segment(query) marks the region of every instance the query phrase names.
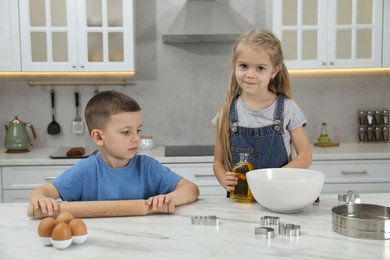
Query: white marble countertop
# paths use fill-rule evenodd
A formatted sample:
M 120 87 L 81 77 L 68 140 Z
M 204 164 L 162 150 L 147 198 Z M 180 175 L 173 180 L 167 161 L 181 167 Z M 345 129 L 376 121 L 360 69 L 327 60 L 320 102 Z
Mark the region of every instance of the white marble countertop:
M 323 259 L 341 259 L 345 260 L 372 259 L 390 259 L 390 240 L 372 240 L 347 237 L 334 232 L 332 228 L 332 218 L 331 209 L 338 204 L 336 194 L 321 196 L 320 203 L 309 206 L 303 212 L 294 214 L 280 214 L 269 212 L 256 203 L 248 204 L 238 203 L 233 200 L 224 198 L 203 198 L 191 204 L 177 207 L 173 215 L 152 215 L 135 217 L 98 218 L 84 219 L 88 229 L 89 236 L 87 241 L 80 245 L 71 245 L 68 249 L 58 250 L 50 246 L 42 246 L 38 238 L 37 229 L 40 220 L 30 220 L 26 214 L 27 204 L 22 203 L 0 204 L 0 259 L 139 259 L 198 259 L 265 259 L 269 260 L 278 259 L 298 259 L 302 260 Z M 271 239 L 254 234 L 254 228 L 261 226 L 259 221 L 262 216 L 279 216 L 281 222 L 286 222 L 301 225 L 301 230 L 299 238 L 294 238 L 278 235 Z M 390 194 L 361 194 L 361 202 L 390 206 Z M 220 224 L 216 226 L 191 225 L 191 217 L 196 215 L 202 216 L 215 215 L 220 218 Z
M 320 147 L 312 146 L 313 158 L 314 161 L 330 160 L 350 160 L 373 159 L 382 159 L 386 160 L 390 159 L 390 143 L 342 143 L 336 147 Z M 72 165 L 81 159 L 51 159 L 49 156 L 55 152 L 58 148 L 32 148 L 30 152 L 26 153 L 14 154 L 5 153 L 5 149 L 0 149 L 0 166 L 27 165 Z M 171 157 L 165 157 L 164 152 L 164 146 L 156 146 L 155 148 L 148 150 L 140 150 L 140 154 L 145 154 L 154 157 L 162 163 L 213 163 L 213 156 L 193 156 Z

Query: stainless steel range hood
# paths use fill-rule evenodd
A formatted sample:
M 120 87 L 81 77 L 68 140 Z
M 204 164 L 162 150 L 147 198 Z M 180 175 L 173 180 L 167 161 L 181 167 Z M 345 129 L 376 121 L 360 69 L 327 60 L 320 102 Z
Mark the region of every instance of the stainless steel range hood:
M 164 43 L 204 42 L 216 42 L 220 43 L 225 42 L 233 42 L 245 31 L 255 27 L 250 23 L 230 6 L 227 0 L 188 0 L 167 31 L 161 36 Z

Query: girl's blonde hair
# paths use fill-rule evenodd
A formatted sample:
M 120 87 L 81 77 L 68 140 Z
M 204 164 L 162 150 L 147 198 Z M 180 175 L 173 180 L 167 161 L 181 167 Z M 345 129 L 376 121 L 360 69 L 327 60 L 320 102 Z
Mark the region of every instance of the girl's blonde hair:
M 275 77 L 270 82 L 268 88 L 269 90 L 277 95 L 282 94 L 288 98 L 292 98 L 291 89 L 291 85 L 287 69 L 284 63 L 284 59 L 280 40 L 270 31 L 255 29 L 245 33 L 238 38 L 234 45 L 232 56 L 232 65 L 229 86 L 226 92 L 225 100 L 219 112 L 217 127 L 219 140 L 222 145 L 222 149 L 225 168 L 229 171 L 232 167 L 231 163 L 230 140 L 230 121 L 229 119 L 230 107 L 233 100 L 237 95 L 241 94 L 241 90 L 235 78 L 235 68 L 236 62 L 243 49 L 250 47 L 264 47 L 268 53 L 274 68 L 278 68 L 279 70 Z

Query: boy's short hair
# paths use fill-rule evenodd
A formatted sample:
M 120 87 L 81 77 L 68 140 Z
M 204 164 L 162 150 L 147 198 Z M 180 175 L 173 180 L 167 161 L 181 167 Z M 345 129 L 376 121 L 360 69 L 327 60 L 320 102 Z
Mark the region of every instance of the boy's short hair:
M 100 92 L 90 99 L 86 106 L 85 111 L 85 117 L 87 126 L 90 134 L 93 129 L 104 129 L 106 125 L 110 119 L 111 115 L 113 115 L 124 112 L 137 112 L 142 110 L 139 105 L 134 99 L 127 95 L 113 90 L 110 91 L 104 91 Z

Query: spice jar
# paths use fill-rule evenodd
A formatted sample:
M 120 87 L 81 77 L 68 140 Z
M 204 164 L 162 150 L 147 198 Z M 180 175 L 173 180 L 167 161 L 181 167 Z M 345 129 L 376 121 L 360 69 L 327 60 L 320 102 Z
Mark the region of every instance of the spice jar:
M 375 121 L 375 123 L 373 124 L 380 125 L 381 125 L 382 111 L 380 110 L 376 110 L 375 113 L 374 117 Z
M 389 123 L 389 111 L 386 109 L 385 108 L 382 112 L 382 121 L 384 125 L 388 125 Z
M 358 120 L 359 118 L 359 124 L 362 125 L 366 125 L 367 113 L 368 112 L 364 110 L 360 110 L 359 113 Z
M 382 130 L 383 141 L 389 141 L 389 127 L 385 126 L 384 126 Z
M 367 111 L 367 123 L 368 125 L 372 125 L 374 120 L 374 112 L 372 111 Z
M 381 141 L 382 128 L 380 126 L 376 126 L 374 130 L 375 141 Z
M 372 126 L 369 126 L 367 129 L 367 141 L 371 141 L 369 142 L 373 141 L 374 134 L 374 130 Z
M 364 142 L 362 141 L 366 141 L 367 138 L 366 137 L 367 133 L 366 135 L 366 127 L 362 126 L 364 127 L 360 127 L 359 130 L 359 141 Z

